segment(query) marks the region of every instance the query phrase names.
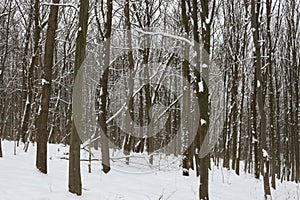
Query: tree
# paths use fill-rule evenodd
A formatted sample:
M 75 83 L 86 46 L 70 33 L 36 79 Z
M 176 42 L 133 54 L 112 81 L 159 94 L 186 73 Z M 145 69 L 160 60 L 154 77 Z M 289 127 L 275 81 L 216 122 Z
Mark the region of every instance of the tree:
M 104 62 L 104 70 L 101 76 L 100 85 L 101 89 L 100 90 L 100 119 L 99 119 L 101 131 L 101 144 L 102 160 L 103 172 L 107 174 L 110 170 L 110 161 L 109 154 L 108 137 L 107 126 L 106 122 L 107 116 L 107 101 L 108 91 L 107 87 L 109 74 L 110 58 L 110 53 L 111 41 L 110 39 L 112 30 L 112 26 L 113 4 L 113 0 L 107 0 L 107 5 L 106 3 L 107 8 L 106 21 L 104 27 L 104 48 L 103 52 L 104 52 L 103 58 Z
M 186 145 L 190 142 L 188 137 L 191 133 L 188 133 L 188 127 L 187 129 L 189 118 L 188 120 L 188 116 L 190 113 L 188 112 L 190 101 L 190 88 L 188 84 L 186 83 L 190 83 L 190 75 L 189 62 L 188 60 L 190 52 L 189 51 L 189 46 L 186 44 L 183 45 L 184 51 L 184 59 L 182 65 L 182 75 L 184 79 L 185 80 L 189 80 L 183 82 L 183 101 L 182 118 L 183 124 L 182 129 L 184 141 L 184 145 Z M 188 177 L 189 173 L 189 169 L 192 167 L 193 163 L 193 151 L 192 153 L 193 146 L 191 145 L 190 147 L 184 146 L 185 150 L 183 160 L 183 175 Z M 182 24 L 184 28 L 184 33 L 187 38 L 189 37 L 190 33 L 189 17 L 187 15 L 187 8 L 186 4 L 190 5 L 190 1 L 182 0 L 181 3 L 181 12 Z M 196 164 L 199 165 L 199 160 L 196 155 Z M 199 175 L 199 171 L 197 166 L 197 175 Z
M 271 192 L 269 182 L 269 153 L 268 155 L 269 150 L 267 146 L 266 139 L 266 115 L 264 105 L 264 96 L 263 92 L 264 84 L 261 70 L 262 66 L 262 60 L 260 42 L 259 43 L 260 37 L 259 33 L 260 27 L 259 20 L 259 15 L 261 3 L 260 0 L 256 1 L 255 0 L 251 0 L 251 26 L 253 30 L 253 40 L 255 48 L 255 62 L 254 60 L 255 75 L 256 79 L 255 80 L 257 83 L 256 87 L 253 89 L 257 90 L 257 101 L 259 109 L 260 119 L 260 134 L 262 147 L 263 167 L 264 190 L 265 199 L 268 199 L 271 194 Z
M 199 149 L 203 148 L 203 145 L 209 145 L 205 143 L 205 139 L 208 135 L 209 121 L 209 102 L 208 95 L 209 97 L 208 84 L 209 78 L 208 76 L 209 72 L 210 58 L 211 36 L 211 25 L 213 20 L 215 5 L 215 0 L 212 0 L 212 10 L 210 11 L 209 5 L 209 1 L 201 1 L 200 6 L 201 6 L 200 17 L 202 26 L 201 29 L 201 36 L 203 44 L 202 55 L 201 54 L 202 60 L 202 67 L 198 61 L 195 68 L 203 73 L 198 75 L 197 74 L 196 94 L 198 98 L 199 103 L 200 115 L 200 121 L 198 130 L 197 135 L 200 137 L 195 139 L 200 139 L 200 145 Z M 208 180 L 209 178 L 208 173 L 210 162 L 210 154 L 200 157 L 200 178 L 199 199 L 208 200 L 209 196 Z M 200 42 L 198 30 L 198 20 L 197 13 L 198 11 L 197 0 L 192 0 L 193 10 L 192 16 L 194 24 L 193 32 L 195 43 L 195 50 L 197 54 L 196 60 L 199 61 L 200 56 L 199 52 L 200 46 L 199 47 Z M 203 85 L 203 91 L 200 91 L 200 88 L 197 87 L 201 81 Z M 205 123 L 201 123 L 204 119 Z M 201 71 L 200 66 L 202 69 Z
M 126 135 L 124 139 L 124 153 L 125 155 L 129 155 L 132 147 L 133 140 L 133 136 L 132 136 L 134 125 L 132 122 L 134 121 L 133 100 L 132 94 L 133 94 L 134 81 L 133 77 L 134 63 L 132 47 L 132 35 L 131 31 L 130 10 L 130 5 L 129 0 L 126 0 L 125 3 L 124 8 L 125 24 L 127 32 L 127 44 L 129 48 L 128 55 L 127 53 L 128 59 L 129 75 L 127 83 L 128 91 L 129 92 L 125 95 L 129 98 L 128 106 L 128 110 L 126 113 Z M 129 164 L 129 156 L 125 159 L 127 160 L 127 164 Z
M 266 3 L 267 26 L 267 39 L 268 43 L 267 52 L 268 57 L 267 62 L 269 66 L 268 69 L 268 79 L 269 83 L 268 84 L 269 96 L 269 100 L 270 120 L 270 127 L 271 149 L 270 147 L 271 153 L 271 184 L 274 189 L 276 188 L 275 171 L 275 135 L 274 126 L 275 128 L 274 119 L 274 94 L 273 73 L 273 58 L 272 54 L 273 48 L 271 32 L 271 20 L 272 10 L 271 12 L 272 4 L 272 0 L 267 0 Z
M 57 27 L 58 10 L 58 6 L 52 5 L 50 8 L 50 13 L 48 21 L 48 27 L 46 35 L 45 53 L 44 58 L 44 66 L 42 82 L 42 92 L 40 109 L 40 113 L 38 113 L 37 126 L 37 150 L 36 165 L 39 170 L 43 173 L 47 173 L 47 150 L 48 132 L 47 127 L 49 107 L 50 101 L 51 91 L 52 73 L 53 61 L 53 57 L 55 46 L 55 39 Z M 59 0 L 53 0 L 53 3 L 59 3 Z
M 70 148 L 69 153 L 70 151 L 69 164 L 69 192 L 79 195 L 83 194 L 82 193 L 81 173 L 80 170 L 80 147 L 81 141 L 78 134 L 75 124 L 73 115 L 71 134 L 70 139 Z M 77 74 L 85 58 L 86 50 L 86 41 L 88 25 L 88 20 L 89 0 L 80 0 L 79 22 L 78 27 L 78 33 L 76 41 L 76 51 L 75 58 L 74 75 L 74 79 L 78 78 L 80 81 L 84 78 L 76 76 L 82 76 L 82 74 Z M 82 108 L 82 100 L 80 99 L 77 101 L 77 105 L 72 105 L 78 107 L 78 109 Z M 72 91 L 74 92 L 78 92 L 79 96 L 81 97 L 82 92 L 82 88 L 78 91 Z
M 25 143 L 26 141 L 26 134 L 28 130 L 29 120 L 31 109 L 32 96 L 33 84 L 33 68 L 36 63 L 36 56 L 32 56 L 32 61 L 28 70 L 27 71 L 28 64 L 27 59 L 29 48 L 30 39 L 31 33 L 31 28 L 34 18 L 36 19 L 36 17 L 34 17 L 34 0 L 31 0 L 31 4 L 29 13 L 28 20 L 28 25 L 26 28 L 25 38 L 24 53 L 22 63 L 22 82 L 23 104 L 24 102 L 23 109 L 23 115 L 21 123 L 21 133 L 17 138 L 18 142 L 21 134 L 22 142 Z M 37 41 L 39 37 L 40 33 L 38 32 L 41 28 L 37 27 L 35 29 L 36 34 L 35 34 Z M 38 19 L 35 22 L 36 27 L 40 19 Z M 36 49 L 38 45 L 38 42 L 37 44 Z M 26 76 L 27 73 L 27 78 Z

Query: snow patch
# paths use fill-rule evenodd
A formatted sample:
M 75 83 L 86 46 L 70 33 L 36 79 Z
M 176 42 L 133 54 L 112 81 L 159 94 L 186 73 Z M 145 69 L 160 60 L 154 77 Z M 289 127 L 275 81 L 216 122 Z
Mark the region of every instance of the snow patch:
M 206 64 L 202 64 L 202 68 L 208 68 L 208 65 Z
M 41 113 L 41 109 L 42 111 L 41 106 L 39 106 L 38 113 L 39 116 Z
M 204 92 L 203 80 L 202 82 L 201 80 L 198 84 L 199 88 L 199 92 Z
M 268 152 L 264 149 L 262 149 L 263 156 L 264 158 L 268 158 L 269 156 Z
M 261 85 L 259 80 L 257 80 L 257 87 L 259 88 Z
M 210 23 L 210 19 L 208 18 L 207 17 L 205 21 L 207 25 L 208 24 Z
M 24 104 L 29 105 L 30 104 L 29 100 L 29 96 L 27 94 L 26 103 Z
M 42 85 L 50 84 L 47 80 L 43 79 L 42 80 Z
M 253 137 L 252 139 L 252 143 L 257 143 L 259 141 L 257 139 Z

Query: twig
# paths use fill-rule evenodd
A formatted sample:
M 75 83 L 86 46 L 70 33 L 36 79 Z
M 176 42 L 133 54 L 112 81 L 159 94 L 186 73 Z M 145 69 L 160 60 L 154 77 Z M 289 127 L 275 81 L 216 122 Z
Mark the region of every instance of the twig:
M 77 13 L 78 12 L 80 11 L 78 9 L 75 5 L 71 4 L 65 4 L 61 3 L 63 4 L 51 3 L 43 3 L 40 5 L 53 6 L 62 6 L 71 7 L 75 9 Z

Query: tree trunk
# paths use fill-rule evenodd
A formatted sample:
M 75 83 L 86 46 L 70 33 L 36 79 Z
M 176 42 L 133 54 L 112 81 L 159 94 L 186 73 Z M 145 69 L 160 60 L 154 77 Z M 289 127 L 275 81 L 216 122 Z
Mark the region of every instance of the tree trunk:
M 81 173 L 80 170 L 80 147 L 81 141 L 78 134 L 75 124 L 73 115 L 70 140 L 69 171 L 69 182 L 68 184 L 69 188 L 69 192 L 79 195 L 83 194 L 82 193 Z M 77 77 L 77 74 L 83 62 L 85 58 L 86 50 L 86 40 L 88 24 L 88 20 L 89 0 L 80 0 L 79 23 L 79 28 L 76 43 L 75 63 L 74 70 L 74 79 L 79 78 L 82 82 L 82 74 L 78 74 L 81 77 Z M 82 99 L 77 99 L 77 105 L 72 105 L 79 107 L 75 109 L 82 109 L 82 105 L 81 103 Z M 72 91 L 75 92 L 79 92 L 81 97 L 82 91 L 82 87 L 80 91 Z
M 262 58 L 261 56 L 261 52 L 259 40 L 259 28 L 260 26 L 258 21 L 261 3 L 260 0 L 256 1 L 257 0 L 251 0 L 251 23 L 253 30 L 253 42 L 254 42 L 256 58 L 254 63 L 255 65 L 255 73 L 257 80 L 257 84 L 255 88 L 253 89 L 257 90 L 257 101 L 259 109 L 260 117 L 260 130 L 262 151 L 263 155 L 263 173 L 264 193 L 265 199 L 268 199 L 271 194 L 271 192 L 269 182 L 269 160 L 268 149 L 266 141 L 266 115 L 264 107 L 264 98 L 263 94 L 264 84 L 261 71 L 262 64 L 261 63 Z
M 50 6 L 50 13 L 48 21 L 48 27 L 46 35 L 45 53 L 44 60 L 44 76 L 42 80 L 42 99 L 40 107 L 40 112 L 38 113 L 37 126 L 37 148 L 36 167 L 43 173 L 47 173 L 47 148 L 48 132 L 47 128 L 48 116 L 49 107 L 51 91 L 52 73 L 53 61 L 53 57 L 55 45 L 55 39 L 57 27 L 58 10 L 58 6 Z M 53 0 L 53 3 L 59 3 L 59 0 Z
M 275 141 L 274 126 L 274 91 L 273 82 L 273 78 L 272 51 L 272 41 L 270 25 L 271 25 L 271 10 L 272 0 L 268 0 L 266 1 L 267 13 L 267 38 L 268 42 L 267 53 L 268 57 L 267 60 L 269 67 L 268 65 L 269 71 L 268 69 L 269 89 L 269 99 L 270 119 L 270 128 L 271 148 L 271 184 L 274 189 L 276 189 L 275 167 Z
M 104 58 L 104 71 L 101 77 L 100 85 L 102 92 L 102 94 L 100 94 L 100 116 L 101 138 L 101 142 L 102 162 L 103 172 L 107 174 L 110 170 L 109 146 L 108 144 L 107 123 L 106 125 L 107 112 L 106 108 L 107 106 L 107 102 L 108 90 L 107 88 L 109 72 L 110 52 L 110 44 L 111 46 L 110 40 L 112 28 L 113 3 L 113 0 L 108 0 L 107 3 L 107 10 L 105 27 L 105 33 L 104 50 L 105 54 L 103 60 Z
M 32 57 L 32 61 L 30 66 L 28 67 L 27 58 L 29 49 L 29 45 L 31 33 L 31 29 L 34 13 L 34 6 L 31 6 L 30 8 L 28 20 L 29 20 L 25 35 L 26 35 L 23 59 L 22 60 L 22 85 L 23 111 L 23 117 L 21 123 L 21 134 L 22 142 L 25 143 L 26 141 L 26 134 L 28 130 L 30 112 L 31 112 L 32 91 L 33 79 L 33 68 L 36 63 L 35 60 L 36 56 L 35 55 Z M 39 38 L 35 38 L 35 42 L 38 42 L 35 45 L 34 52 L 38 48 L 40 32 L 39 29 L 41 28 L 37 27 L 35 29 L 36 34 L 35 35 Z M 19 142 L 20 134 L 18 134 L 17 138 L 17 142 Z M 28 73 L 26 78 L 26 73 L 27 69 L 28 68 Z M 31 3 L 34 4 L 34 0 L 31 0 Z
M 133 93 L 134 81 L 133 76 L 134 64 L 132 48 L 132 39 L 131 30 L 130 13 L 130 9 L 129 0 L 126 0 L 125 3 L 124 10 L 125 20 L 125 24 L 127 32 L 127 43 L 129 50 L 127 54 L 128 58 L 129 75 L 127 85 L 128 89 L 127 98 L 129 100 L 128 105 L 128 110 L 126 113 L 126 130 L 125 134 L 126 134 L 125 138 L 124 147 L 124 153 L 125 155 L 129 155 L 131 150 L 133 149 L 132 144 L 133 146 L 133 138 L 132 134 L 133 128 L 134 115 L 133 106 Z M 129 164 L 129 157 L 126 158 L 126 163 Z
M 34 7 L 34 23 L 35 27 L 34 34 L 34 51 L 33 55 L 31 59 L 31 63 L 28 68 L 27 81 L 27 91 L 26 102 L 25 108 L 22 121 L 22 139 L 25 143 L 23 151 L 27 152 L 30 140 L 30 135 L 29 133 L 26 140 L 26 131 L 30 132 L 28 126 L 29 128 L 29 119 L 31 111 L 32 101 L 33 88 L 34 72 L 34 67 L 37 67 L 39 70 L 39 63 L 41 51 L 40 48 L 40 39 L 41 35 L 40 18 L 40 5 L 39 7 L 40 2 L 39 0 L 35 0 Z
M 189 169 L 191 168 L 191 164 L 190 161 L 192 157 L 193 159 L 193 152 L 190 151 L 190 147 L 186 146 L 191 143 L 189 141 L 189 136 L 190 134 L 187 127 L 188 125 L 188 116 L 190 113 L 188 111 L 190 103 L 190 88 L 188 84 L 187 85 L 187 81 L 183 81 L 183 87 L 182 85 L 183 91 L 183 107 L 181 113 L 182 111 L 182 136 L 184 139 L 183 143 L 184 153 L 182 163 L 183 171 L 183 175 L 185 176 L 189 176 Z M 189 60 L 188 62 L 189 56 L 189 46 L 185 44 L 184 45 L 184 59 L 182 65 L 182 75 L 184 79 L 184 80 L 188 80 L 189 78 Z M 188 19 L 186 12 L 187 12 L 186 6 L 186 2 L 185 0 L 181 0 L 181 6 L 182 22 L 184 29 L 186 37 L 188 38 L 190 30 Z M 197 176 L 199 172 L 198 168 L 197 167 Z M 196 157 L 196 163 L 198 163 L 197 161 L 198 159 L 196 155 Z
M 236 164 L 236 170 L 235 170 L 237 175 L 240 175 L 240 162 L 241 158 L 242 138 L 242 130 L 243 122 L 242 124 L 243 116 L 243 108 L 244 100 L 245 88 L 245 84 L 244 65 L 242 67 L 242 87 L 241 91 L 242 95 L 241 100 L 241 104 L 239 122 L 239 131 L 238 148 Z M 245 159 L 247 159 L 246 157 Z M 244 150 L 245 152 L 245 149 Z
M 2 147 L 2 140 L 0 136 L 0 158 L 4 157 L 3 156 Z
M 209 145 L 204 143 L 204 139 L 207 137 L 209 125 L 210 124 L 209 120 L 208 99 L 209 94 L 208 87 L 209 75 L 208 77 L 210 54 L 211 25 L 213 17 L 215 6 L 215 1 L 213 1 L 212 10 L 209 14 L 209 1 L 201 1 L 201 10 L 200 12 L 202 28 L 201 33 L 203 45 L 202 53 L 201 57 L 202 65 L 201 67 L 199 62 L 196 63 L 196 68 L 201 73 L 197 78 L 198 84 L 201 80 L 203 84 L 203 92 L 199 91 L 199 88 L 195 87 L 198 89 L 196 92 L 198 99 L 199 103 L 200 115 L 200 121 L 197 135 L 199 134 L 201 148 L 203 148 L 203 145 Z M 208 187 L 209 178 L 208 174 L 209 170 L 210 158 L 210 154 L 200 158 L 200 179 L 199 198 L 205 200 L 209 200 L 209 185 Z M 192 0 L 193 9 L 192 16 L 194 24 L 193 31 L 194 38 L 195 42 L 196 60 L 200 62 L 200 58 L 199 45 L 200 43 L 198 31 L 198 11 L 197 0 Z M 207 123 L 200 123 L 203 119 Z M 210 21 L 206 21 L 211 17 Z M 208 146 L 204 148 L 209 148 Z M 202 70 L 199 69 L 202 68 Z

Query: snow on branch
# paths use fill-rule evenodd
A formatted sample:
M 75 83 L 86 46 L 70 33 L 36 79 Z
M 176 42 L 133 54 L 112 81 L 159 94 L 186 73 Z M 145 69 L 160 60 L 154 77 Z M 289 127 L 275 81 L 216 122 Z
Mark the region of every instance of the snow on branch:
M 2 13 L 1 15 L 0 13 L 0 18 L 5 16 L 9 14 L 10 13 Z
M 269 158 L 269 156 L 268 152 L 264 149 L 262 149 L 263 157 L 267 159 Z
M 70 7 L 74 8 L 78 13 L 79 11 L 78 9 L 75 5 L 71 4 L 57 3 L 43 3 L 40 5 L 51 6 L 61 6 Z
M 158 35 L 166 37 L 168 37 L 178 40 L 185 42 L 193 47 L 194 46 L 193 42 L 183 37 L 170 34 L 161 32 L 150 32 L 144 31 L 140 29 L 136 29 L 137 32 L 147 35 L 151 35 L 155 36 Z

